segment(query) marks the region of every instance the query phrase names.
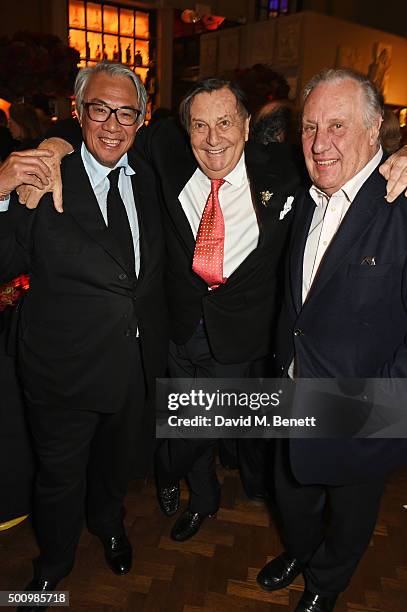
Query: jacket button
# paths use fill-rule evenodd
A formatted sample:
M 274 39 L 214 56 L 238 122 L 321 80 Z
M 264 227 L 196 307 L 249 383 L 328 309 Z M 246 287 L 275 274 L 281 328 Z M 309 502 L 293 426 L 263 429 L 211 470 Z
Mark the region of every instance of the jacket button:
M 125 332 L 125 336 L 128 337 L 132 335 L 132 333 L 131 329 L 127 329 Z
M 127 274 L 123 273 L 120 273 L 118 277 L 119 280 L 123 280 L 127 279 Z
M 302 333 L 304 333 L 302 329 L 301 329 L 298 328 L 294 330 L 294 336 L 300 336 L 304 334 Z

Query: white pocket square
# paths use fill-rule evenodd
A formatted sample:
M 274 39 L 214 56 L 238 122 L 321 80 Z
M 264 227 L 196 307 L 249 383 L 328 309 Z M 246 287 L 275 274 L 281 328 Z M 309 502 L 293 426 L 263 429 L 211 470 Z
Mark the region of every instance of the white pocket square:
M 294 200 L 294 198 L 293 196 L 289 196 L 286 201 L 283 208 L 280 212 L 279 219 L 280 220 L 284 219 L 284 218 L 292 208 L 292 204 Z

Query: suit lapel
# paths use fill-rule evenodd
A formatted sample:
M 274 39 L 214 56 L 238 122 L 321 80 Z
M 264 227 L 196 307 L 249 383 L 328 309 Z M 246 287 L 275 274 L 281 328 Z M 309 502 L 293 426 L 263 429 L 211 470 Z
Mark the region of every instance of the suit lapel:
M 113 237 L 108 230 L 104 220 L 84 166 L 79 152 L 73 154 L 67 159 L 67 163 L 63 171 L 63 200 L 65 213 L 69 213 L 74 218 L 78 224 L 92 239 L 102 246 L 107 253 L 116 260 L 121 267 L 128 271 L 126 263 L 122 255 L 120 246 Z
M 261 247 L 268 235 L 270 230 L 270 218 L 277 222 L 279 214 L 283 207 L 289 187 L 284 180 L 284 177 L 273 172 L 273 165 L 270 161 L 270 157 L 265 150 L 258 146 L 254 147 L 250 142 L 246 144 L 245 153 L 245 161 L 250 187 L 253 205 L 257 218 L 259 229 L 259 240 L 258 247 Z
M 165 195 L 165 204 L 178 234 L 180 238 L 186 245 L 189 251 L 193 253 L 195 246 L 195 241 L 191 227 L 179 200 L 179 195 L 194 173 L 197 168 L 197 163 L 193 155 L 190 144 L 184 134 L 177 128 L 173 138 L 169 143 L 169 149 L 167 154 L 171 160 L 171 164 L 167 164 L 175 170 L 169 174 L 166 173 L 163 188 Z
M 351 205 L 337 232 L 327 250 L 321 263 L 307 298 L 306 304 L 317 296 L 350 252 L 363 237 L 375 220 L 376 215 L 382 203 L 386 192 L 384 181 L 377 169 L 361 188 Z
M 303 265 L 303 259 L 306 242 L 309 230 L 312 220 L 315 208 L 315 204 L 309 194 L 304 190 L 302 197 L 300 196 L 294 204 L 296 214 L 291 242 L 292 248 L 291 248 L 289 264 L 290 266 L 290 287 L 297 314 L 302 309 L 302 287 Z

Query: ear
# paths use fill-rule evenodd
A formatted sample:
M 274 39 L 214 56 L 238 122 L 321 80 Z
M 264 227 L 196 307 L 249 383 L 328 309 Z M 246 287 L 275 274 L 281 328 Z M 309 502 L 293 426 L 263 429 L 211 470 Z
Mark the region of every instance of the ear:
M 383 120 L 383 119 L 380 115 L 374 122 L 370 129 L 370 144 L 373 145 L 377 144 L 379 140 L 379 136 L 380 130 Z
M 82 126 L 81 116 L 80 118 L 80 116 L 77 108 L 75 108 L 75 114 L 77 118 L 80 125 Z
M 247 142 L 249 137 L 250 122 L 251 116 L 249 115 L 244 121 L 245 140 L 245 142 Z

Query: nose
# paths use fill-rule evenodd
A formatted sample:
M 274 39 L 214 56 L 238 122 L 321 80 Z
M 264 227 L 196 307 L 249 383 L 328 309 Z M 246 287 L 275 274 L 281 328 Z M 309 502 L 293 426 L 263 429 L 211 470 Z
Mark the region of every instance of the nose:
M 120 125 L 117 120 L 116 118 L 116 114 L 115 113 L 111 113 L 110 118 L 109 116 L 108 120 L 103 123 L 103 128 L 108 131 L 110 132 L 114 132 L 120 129 Z
M 209 145 L 214 146 L 215 146 L 219 143 L 221 139 L 218 133 L 217 126 L 212 126 L 214 127 L 208 127 L 207 137 L 206 139 Z
M 328 131 L 319 127 L 315 132 L 314 139 L 312 145 L 312 149 L 315 154 L 318 154 L 329 150 L 331 143 Z

